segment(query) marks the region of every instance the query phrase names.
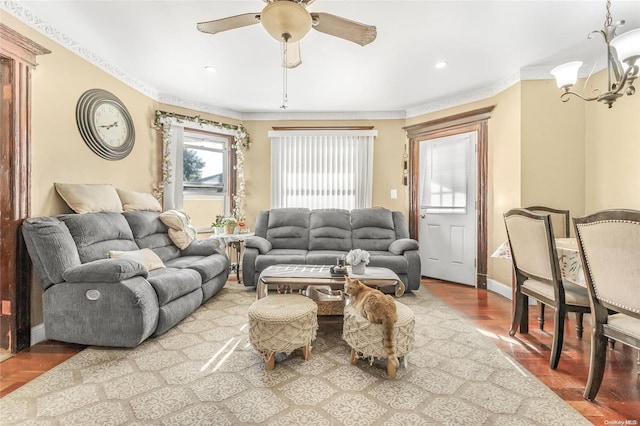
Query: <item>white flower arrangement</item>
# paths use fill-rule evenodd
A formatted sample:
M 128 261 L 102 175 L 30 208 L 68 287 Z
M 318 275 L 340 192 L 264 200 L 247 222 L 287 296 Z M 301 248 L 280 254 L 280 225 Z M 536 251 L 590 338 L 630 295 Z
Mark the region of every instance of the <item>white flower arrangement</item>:
M 353 249 L 347 254 L 345 259 L 347 264 L 354 265 L 358 264 L 362 262 L 366 265 L 370 262 L 370 255 L 367 251 L 360 249 Z

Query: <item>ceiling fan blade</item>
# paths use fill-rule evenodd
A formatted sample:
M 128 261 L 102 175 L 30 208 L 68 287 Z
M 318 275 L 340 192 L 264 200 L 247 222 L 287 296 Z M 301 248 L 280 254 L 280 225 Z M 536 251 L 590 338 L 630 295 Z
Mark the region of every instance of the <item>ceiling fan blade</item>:
M 360 45 L 364 46 L 374 41 L 377 35 L 377 30 L 375 26 L 371 25 L 367 25 L 331 14 L 327 13 L 311 13 L 313 21 L 313 28 L 321 32 L 350 41 Z
M 290 69 L 294 68 L 298 66 L 302 63 L 300 49 L 300 41 L 296 42 L 286 43 L 287 51 L 286 59 L 284 53 L 284 48 L 285 44 L 281 42 L 282 48 L 282 66 Z
M 202 32 L 214 34 L 225 31 L 260 23 L 260 13 L 248 13 L 246 14 L 238 15 L 220 19 L 204 22 L 197 23 L 197 29 Z

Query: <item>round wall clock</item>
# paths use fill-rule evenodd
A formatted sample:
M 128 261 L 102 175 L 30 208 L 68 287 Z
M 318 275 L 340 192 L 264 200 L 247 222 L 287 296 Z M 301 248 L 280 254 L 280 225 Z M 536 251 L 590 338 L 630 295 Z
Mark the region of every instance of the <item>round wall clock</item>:
M 76 108 L 76 117 L 78 128 L 82 137 L 91 150 L 101 157 L 110 160 L 118 160 L 126 157 L 132 150 L 135 140 L 135 132 L 132 119 L 126 107 L 116 96 L 106 90 L 98 89 L 90 89 L 81 95 Z

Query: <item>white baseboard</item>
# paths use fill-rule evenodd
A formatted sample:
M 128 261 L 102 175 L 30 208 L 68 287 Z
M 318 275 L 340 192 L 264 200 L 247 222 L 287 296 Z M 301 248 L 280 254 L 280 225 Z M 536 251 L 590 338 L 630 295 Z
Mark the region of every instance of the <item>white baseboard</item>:
M 44 323 L 41 323 L 31 328 L 31 346 L 43 341 L 46 340 L 45 330 Z
M 487 281 L 487 290 L 491 291 L 500 295 L 512 301 L 512 289 L 510 285 L 507 285 L 495 280 L 488 278 Z M 533 299 L 529 297 L 529 305 L 535 305 L 538 303 Z

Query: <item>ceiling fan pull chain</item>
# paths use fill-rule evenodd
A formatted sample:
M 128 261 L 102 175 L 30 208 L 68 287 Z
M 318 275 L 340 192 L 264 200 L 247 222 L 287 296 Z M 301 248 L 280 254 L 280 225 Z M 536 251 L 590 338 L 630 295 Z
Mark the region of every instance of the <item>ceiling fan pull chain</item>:
M 282 38 L 283 48 L 283 60 L 282 64 L 283 72 L 283 102 L 280 108 L 284 110 L 287 109 L 288 97 L 288 89 L 287 73 L 288 69 L 287 65 L 288 61 L 288 50 L 287 41 L 290 37 L 289 34 L 285 33 Z

